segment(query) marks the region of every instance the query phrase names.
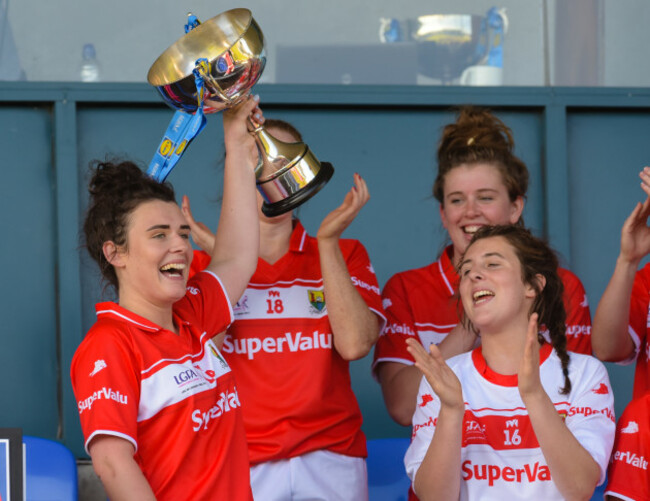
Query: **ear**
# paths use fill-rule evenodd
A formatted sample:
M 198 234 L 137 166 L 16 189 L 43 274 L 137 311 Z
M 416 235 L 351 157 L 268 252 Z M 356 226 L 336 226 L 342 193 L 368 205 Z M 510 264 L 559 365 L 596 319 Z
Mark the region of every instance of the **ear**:
M 533 298 L 537 295 L 539 291 L 543 290 L 546 284 L 546 279 L 544 275 L 540 274 L 536 274 L 534 280 L 536 284 L 528 284 L 526 291 L 526 297 Z
M 102 249 L 103 253 L 107 261 L 113 266 L 117 268 L 124 266 L 124 253 L 121 247 L 119 247 L 112 241 L 107 241 L 103 243 Z
M 518 196 L 511 204 L 511 211 L 509 220 L 510 224 L 516 224 L 520 219 L 523 212 L 524 206 L 524 200 L 522 196 Z
M 444 209 L 442 202 L 439 206 L 439 210 L 440 218 L 444 228 L 447 229 L 448 229 L 447 221 Z

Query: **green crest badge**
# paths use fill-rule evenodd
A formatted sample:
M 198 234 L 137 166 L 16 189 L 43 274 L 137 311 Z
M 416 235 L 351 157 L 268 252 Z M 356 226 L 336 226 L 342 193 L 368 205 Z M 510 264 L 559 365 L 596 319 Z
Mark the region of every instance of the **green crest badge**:
M 310 304 L 319 312 L 323 311 L 325 307 L 325 301 L 324 292 L 321 290 L 308 290 L 308 295 Z

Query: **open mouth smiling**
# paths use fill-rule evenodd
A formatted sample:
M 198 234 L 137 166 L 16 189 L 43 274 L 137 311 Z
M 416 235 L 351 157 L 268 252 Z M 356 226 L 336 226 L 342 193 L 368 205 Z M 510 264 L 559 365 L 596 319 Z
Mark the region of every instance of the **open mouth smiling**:
M 488 290 L 480 290 L 475 292 L 474 292 L 472 296 L 474 304 L 479 304 L 484 302 L 488 300 L 489 298 L 494 297 L 494 293 Z
M 469 235 L 472 235 L 478 231 L 482 226 L 483 225 L 468 225 L 463 227 L 462 228 L 464 232 L 465 233 Z
M 160 268 L 160 272 L 166 275 L 174 277 L 182 277 L 184 271 L 187 266 L 183 263 L 169 263 L 164 265 Z

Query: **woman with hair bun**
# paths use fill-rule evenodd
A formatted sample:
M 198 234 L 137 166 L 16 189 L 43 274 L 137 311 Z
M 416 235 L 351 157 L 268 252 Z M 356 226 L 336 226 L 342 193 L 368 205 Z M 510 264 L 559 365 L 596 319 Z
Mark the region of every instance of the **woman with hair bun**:
M 222 499 L 252 501 L 249 477 L 249 462 L 240 401 L 232 372 L 211 339 L 214 332 L 223 331 L 234 319 L 232 306 L 239 300 L 256 266 L 259 240 L 254 168 L 258 159 L 254 142 L 247 129 L 247 116 L 262 124 L 263 120 L 256 98 L 249 98 L 236 108 L 223 113 L 226 154 L 223 198 L 217 235 L 209 266 L 187 282 L 193 254 L 188 221 L 176 202 L 172 185 L 157 183 L 132 162 L 97 162 L 89 185 L 90 203 L 84 225 L 86 246 L 92 258 L 96 260 L 105 279 L 117 290 L 118 302 L 97 303 L 97 319 L 72 358 L 71 375 L 87 451 L 110 500 L 192 500 Z
M 463 107 L 455 122 L 445 126 L 438 150 L 438 173 L 433 186 L 433 194 L 440 204 L 440 217 L 451 241 L 437 261 L 424 267 L 397 273 L 386 283 L 382 295 L 387 317 L 387 324 L 375 347 L 373 369 L 380 383 L 388 412 L 397 423 L 408 426 L 416 408 L 416 396 L 421 375 L 414 365 L 414 360 L 407 350 L 406 339 L 413 338 L 427 348 L 431 343 L 438 345 L 444 359 L 469 350 L 480 341 L 476 334 L 460 326 L 455 297 L 458 279 L 455 268 L 474 234 L 484 225 L 523 224 L 522 217 L 529 177 L 526 165 L 514 153 L 514 141 L 510 129 L 488 110 L 472 107 Z M 591 318 L 585 292 L 580 280 L 568 270 L 559 268 L 558 272 L 564 283 L 568 350 L 591 354 L 590 335 Z
M 424 376 L 419 388 L 417 409 L 413 417 L 413 439 L 405 457 L 405 465 L 419 499 L 479 500 L 486 499 L 590 499 L 597 485 L 604 481 L 614 440 L 615 425 L 612 390 L 604 364 L 590 356 L 566 352 L 563 283 L 559 276 L 557 258 L 549 247 L 521 226 L 482 227 L 476 233 L 457 264 L 464 325 L 470 330 L 481 332 L 482 346 L 445 361 L 439 349 L 432 344 L 429 352 L 415 339 L 408 339 L 408 349 Z M 547 338 L 539 333 L 541 323 L 548 328 Z
M 367 252 L 359 240 L 341 237 L 370 198 L 368 186 L 359 174 L 354 174 L 352 186 L 339 206 L 324 217 L 315 236 L 310 236 L 292 211 L 273 217 L 266 217 L 261 210 L 263 199 L 258 196 L 260 240 L 257 268 L 241 300 L 235 307 L 235 320 L 223 336 L 223 352 L 237 378 L 244 407 L 244 419 L 251 464 L 251 485 L 256 501 L 326 500 L 361 501 L 368 499 L 366 438 L 362 430 L 362 415 L 351 385 L 349 363 L 369 353 L 384 323 L 379 287 Z M 270 119 L 265 122 L 266 130 L 279 140 L 290 143 L 302 140 L 300 132 L 288 122 Z M 188 218 L 195 243 L 202 249 L 211 250 L 213 235 L 203 225 Z M 197 252 L 191 269 L 198 269 L 210 258 L 203 252 Z

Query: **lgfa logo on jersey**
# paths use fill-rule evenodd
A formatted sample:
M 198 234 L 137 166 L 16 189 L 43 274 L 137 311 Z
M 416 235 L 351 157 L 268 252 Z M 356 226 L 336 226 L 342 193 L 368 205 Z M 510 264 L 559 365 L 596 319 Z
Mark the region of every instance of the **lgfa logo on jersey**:
M 216 373 L 211 370 L 203 370 L 197 363 L 191 368 L 184 368 L 173 376 L 174 381 L 179 388 L 192 384 L 194 388 L 197 382 L 201 385 L 206 383 L 211 384 L 216 381 Z
M 308 290 L 308 297 L 309 301 L 312 306 L 318 313 L 322 312 L 325 307 L 325 301 L 324 292 L 321 290 Z
M 464 426 L 463 437 L 463 447 L 469 444 L 484 444 L 488 443 L 487 437 L 485 433 L 486 431 L 486 425 L 482 424 L 473 416 L 469 417 L 466 417 Z M 474 419 L 470 418 L 474 417 Z

